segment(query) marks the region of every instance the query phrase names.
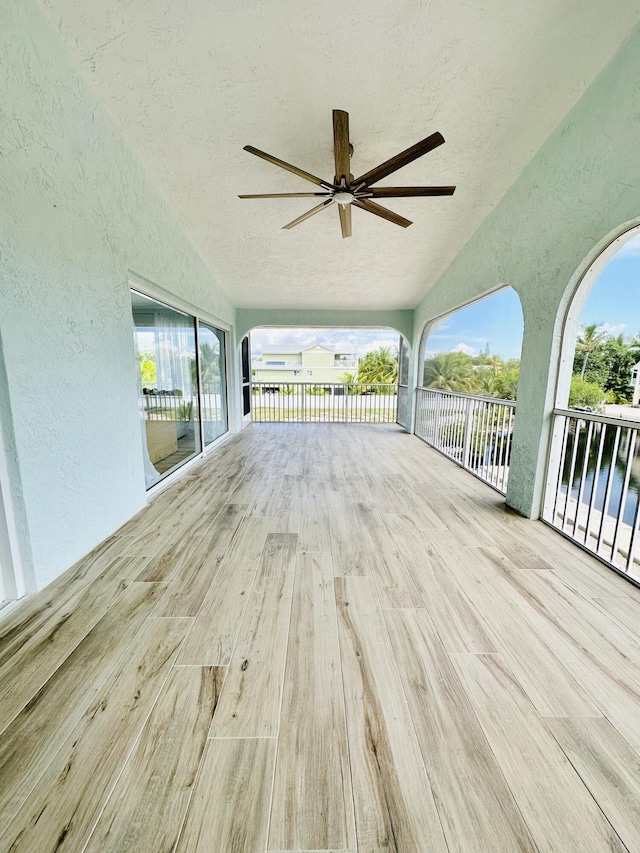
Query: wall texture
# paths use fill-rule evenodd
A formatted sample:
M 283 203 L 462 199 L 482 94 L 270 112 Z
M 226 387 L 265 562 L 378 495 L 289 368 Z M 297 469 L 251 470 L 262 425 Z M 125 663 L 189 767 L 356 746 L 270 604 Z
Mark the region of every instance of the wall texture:
M 334 310 L 284 309 L 239 309 L 237 311 L 237 332 L 240 339 L 251 330 L 260 326 L 347 328 L 376 328 L 387 327 L 395 329 L 410 341 L 413 333 L 413 312 L 409 310 Z
M 145 277 L 170 297 L 174 293 L 214 318 L 232 325 L 236 314 L 155 186 L 79 74 L 60 39 L 34 0 L 0 0 L 0 329 L 6 380 L 2 387 L 0 424 L 13 424 L 6 443 L 15 449 L 13 485 L 24 559 L 38 588 L 51 580 L 143 506 L 145 498 L 128 280 L 129 269 Z
M 480 296 L 502 284 L 509 284 L 520 294 L 525 322 L 517 417 L 507 502 L 525 515 L 535 516 L 539 513 L 551 413 L 553 409 L 563 321 L 569 300 L 582 273 L 596 254 L 631 223 L 640 220 L 640 30 L 635 30 L 609 65 L 569 113 L 443 275 L 415 309 L 413 353 L 428 321 Z

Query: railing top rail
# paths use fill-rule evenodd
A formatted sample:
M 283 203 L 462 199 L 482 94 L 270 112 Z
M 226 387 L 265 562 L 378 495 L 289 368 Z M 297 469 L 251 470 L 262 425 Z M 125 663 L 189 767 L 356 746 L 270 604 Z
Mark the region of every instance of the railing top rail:
M 332 385 L 336 386 L 359 385 L 387 387 L 395 387 L 399 383 L 380 383 L 363 381 L 343 382 L 338 382 L 331 380 L 301 381 L 291 380 L 264 380 L 252 380 L 252 384 L 257 385 L 263 384 L 268 385 L 310 385 L 314 386 L 319 385 Z
M 435 388 L 422 386 L 417 386 L 416 391 L 424 391 L 445 396 L 453 396 L 466 399 L 470 399 L 503 405 L 507 405 L 515 409 L 516 407 L 516 400 L 507 400 L 502 398 L 480 395 L 476 395 L 460 392 L 447 391 Z
M 576 419 L 601 423 L 626 428 L 640 429 L 640 421 L 633 420 L 614 417 L 610 417 L 596 413 L 590 413 L 572 409 L 565 409 L 555 408 L 552 414 L 567 417 L 571 417 Z

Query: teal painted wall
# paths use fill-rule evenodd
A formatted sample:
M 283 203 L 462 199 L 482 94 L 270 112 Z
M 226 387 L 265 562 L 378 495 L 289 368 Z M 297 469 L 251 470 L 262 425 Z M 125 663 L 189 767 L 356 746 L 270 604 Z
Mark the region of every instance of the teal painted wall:
M 507 502 L 523 514 L 536 517 L 540 507 L 551 413 L 553 409 L 563 322 L 570 298 L 583 272 L 595 255 L 625 228 L 640 221 L 640 28 L 636 28 L 625 44 L 567 116 L 446 271 L 415 309 L 412 377 L 417 378 L 418 344 L 427 322 L 504 284 L 511 285 L 521 297 L 524 319 L 524 336 L 514 444 Z
M 238 340 L 253 329 L 261 326 L 282 327 L 352 328 L 393 328 L 402 334 L 410 341 L 413 334 L 413 312 L 409 310 L 383 311 L 329 310 L 281 309 L 252 309 L 238 308 L 236 317 Z
M 1 0 L 0 59 L 0 336 L 6 381 L 0 385 L 0 424 L 12 426 L 4 442 L 12 450 L 12 489 L 30 585 L 43 586 L 141 508 L 146 502 L 138 411 L 128 276 L 130 269 L 154 283 L 156 295 L 179 295 L 181 301 L 197 307 L 210 319 L 232 324 L 236 314 L 155 185 L 82 78 L 59 37 L 34 0 Z

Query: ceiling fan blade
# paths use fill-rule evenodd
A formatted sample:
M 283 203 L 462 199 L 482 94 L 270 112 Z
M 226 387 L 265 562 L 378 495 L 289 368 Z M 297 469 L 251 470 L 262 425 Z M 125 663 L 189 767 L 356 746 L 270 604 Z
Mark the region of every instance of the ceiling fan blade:
M 262 194 L 256 194 L 240 195 L 237 197 L 243 199 L 268 198 L 291 198 L 314 197 L 327 197 L 331 195 L 327 192 L 321 192 L 315 193 L 311 192 L 309 193 L 284 193 Z
M 332 189 L 331 184 L 303 170 L 251 146 L 247 145 L 242 149 L 251 153 L 300 177 L 326 189 Z
M 346 183 L 349 183 L 350 173 L 349 136 L 349 117 L 347 112 L 340 110 L 333 110 L 334 155 L 335 163 L 336 186 L 340 184 L 341 178 L 345 178 Z
M 284 226 L 283 225 L 283 230 L 288 230 L 299 224 L 309 218 L 318 213 L 324 208 L 329 206 L 332 202 L 332 198 L 323 202 L 305 213 Z
M 342 205 L 338 204 L 338 208 L 339 212 L 342 235 L 343 238 L 352 237 L 352 228 L 351 205 Z
M 456 186 L 440 186 L 438 187 L 396 187 L 372 188 L 366 191 L 371 193 L 371 198 L 429 197 L 436 196 L 453 196 Z
M 352 185 L 364 184 L 366 186 L 373 184 L 404 166 L 434 149 L 445 142 L 444 137 L 438 131 L 425 139 L 419 142 L 392 158 L 366 173 L 353 182 Z
M 383 207 L 366 199 L 353 201 L 352 204 L 360 208 L 383 218 L 405 228 L 411 225 L 411 221 L 399 215 L 394 213 Z

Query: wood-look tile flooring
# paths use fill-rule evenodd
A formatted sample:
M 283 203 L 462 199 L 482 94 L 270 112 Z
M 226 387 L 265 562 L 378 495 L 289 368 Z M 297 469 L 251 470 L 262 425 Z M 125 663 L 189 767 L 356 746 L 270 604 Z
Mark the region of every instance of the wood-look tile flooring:
M 230 439 L 152 501 L 148 507 L 52 585 L 1 616 L 0 627 L 0 850 L 25 853 L 311 851 L 450 853 L 640 851 L 640 592 L 542 525 L 506 512 L 500 496 L 395 426 L 277 425 L 253 425 Z

